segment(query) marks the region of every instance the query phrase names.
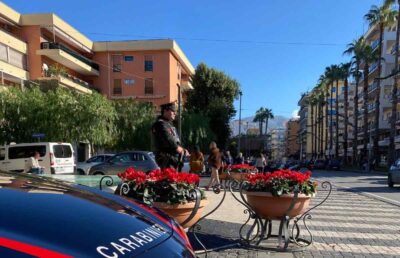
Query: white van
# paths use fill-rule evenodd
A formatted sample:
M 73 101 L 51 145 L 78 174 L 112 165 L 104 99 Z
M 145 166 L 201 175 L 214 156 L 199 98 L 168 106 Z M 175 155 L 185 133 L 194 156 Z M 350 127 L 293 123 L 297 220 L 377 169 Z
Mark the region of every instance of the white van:
M 0 146 L 0 170 L 7 171 L 23 172 L 25 169 L 25 164 L 31 156 L 32 158 L 35 151 L 39 152 L 40 154 L 39 164 L 45 168 L 44 174 L 73 174 L 75 169 L 75 161 L 73 149 L 70 143 L 37 142 L 39 143 L 29 143 L 13 144 L 2 146 Z

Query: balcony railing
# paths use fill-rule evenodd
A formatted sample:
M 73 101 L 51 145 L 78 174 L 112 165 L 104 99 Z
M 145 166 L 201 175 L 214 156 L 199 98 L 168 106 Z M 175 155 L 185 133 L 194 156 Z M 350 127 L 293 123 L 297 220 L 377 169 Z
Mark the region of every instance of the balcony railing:
M 375 89 L 376 90 L 378 85 L 377 82 L 374 82 L 368 86 L 368 93 L 372 93 Z
M 99 65 L 91 60 L 83 56 L 63 45 L 59 43 L 49 42 L 42 42 L 41 45 L 41 49 L 57 49 L 61 50 L 65 52 L 82 62 L 88 65 L 94 69 L 98 71 L 99 71 Z
M 370 45 L 373 50 L 375 50 L 379 45 L 379 39 L 377 39 L 370 44 L 372 45 Z
M 374 72 L 377 68 L 378 67 L 378 63 L 376 62 L 372 64 L 371 65 L 368 70 L 369 74 L 370 73 Z

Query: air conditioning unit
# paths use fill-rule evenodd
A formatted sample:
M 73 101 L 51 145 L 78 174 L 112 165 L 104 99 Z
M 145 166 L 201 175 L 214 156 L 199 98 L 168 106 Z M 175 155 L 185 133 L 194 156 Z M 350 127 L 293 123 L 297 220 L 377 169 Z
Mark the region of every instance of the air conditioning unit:
M 43 42 L 42 45 L 42 49 L 50 49 L 50 43 L 48 42 Z

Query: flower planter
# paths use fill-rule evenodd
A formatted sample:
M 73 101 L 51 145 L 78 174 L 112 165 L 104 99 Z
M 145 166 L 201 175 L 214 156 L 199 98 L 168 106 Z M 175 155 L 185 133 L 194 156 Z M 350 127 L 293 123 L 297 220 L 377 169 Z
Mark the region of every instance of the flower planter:
M 240 181 L 242 181 L 246 179 L 246 177 L 247 173 L 235 172 L 230 172 L 230 177 L 235 180 Z
M 286 194 L 279 197 L 274 196 L 268 192 L 253 192 L 243 191 L 251 208 L 255 211 L 258 216 L 265 219 L 280 219 L 286 214 L 289 209 L 295 194 Z M 287 215 L 292 218 L 304 213 L 308 209 L 311 197 L 311 195 L 299 194 L 295 203 L 293 207 Z
M 188 228 L 195 224 L 201 217 L 204 209 L 208 204 L 208 200 L 204 199 L 205 200 L 201 200 L 200 205 L 197 212 L 191 220 L 184 225 L 182 225 L 185 220 L 190 216 L 195 206 L 195 202 L 191 202 L 184 204 L 170 204 L 163 202 L 155 202 L 154 201 L 153 206 L 162 210 L 170 216 L 174 218 L 183 228 Z

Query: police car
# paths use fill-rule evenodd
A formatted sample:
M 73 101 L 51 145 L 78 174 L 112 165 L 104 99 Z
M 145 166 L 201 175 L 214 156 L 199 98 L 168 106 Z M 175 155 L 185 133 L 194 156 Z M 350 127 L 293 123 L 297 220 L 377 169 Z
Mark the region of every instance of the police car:
M 0 257 L 51 257 L 55 258 L 78 257 L 103 257 L 107 258 L 128 257 L 141 257 L 145 258 L 164 257 L 195 257 L 192 248 L 184 231 L 177 223 L 163 213 L 127 199 L 91 188 L 50 178 L 22 173 L 0 172 Z

